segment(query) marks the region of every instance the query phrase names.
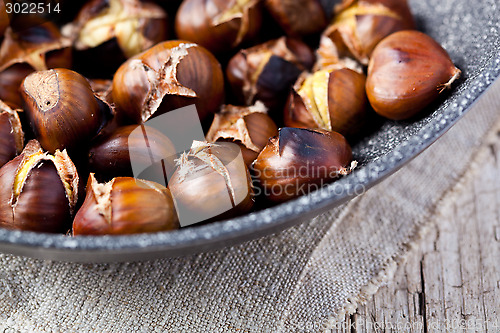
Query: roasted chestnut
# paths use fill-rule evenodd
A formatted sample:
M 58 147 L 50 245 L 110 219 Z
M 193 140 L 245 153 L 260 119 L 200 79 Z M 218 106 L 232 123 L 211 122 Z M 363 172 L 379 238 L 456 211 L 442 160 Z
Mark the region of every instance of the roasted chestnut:
M 75 61 L 78 69 L 93 76 L 106 74 L 117 69 L 119 65 L 127 59 L 139 53 L 168 38 L 168 25 L 166 12 L 160 7 L 153 3 L 134 0 L 90 0 L 80 11 L 76 19 L 71 23 L 63 27 L 62 32 L 65 36 L 71 39 L 77 52 Z M 88 68 L 87 63 L 89 58 L 99 59 L 93 62 L 91 66 L 99 68 Z
M 273 202 L 282 202 L 308 193 L 319 188 L 343 175 L 348 175 L 357 163 L 352 161 L 352 153 L 351 148 L 345 138 L 339 133 L 321 130 L 294 128 L 281 128 L 278 136 L 271 138 L 252 166 L 253 175 L 257 181 L 259 190 L 258 194 Z
M 4 1 L 0 1 L 0 39 L 2 38 L 5 31 L 9 25 L 9 18 L 6 9 Z
M 459 77 L 461 72 L 453 63 L 448 54 L 439 44 L 426 34 L 416 31 L 402 31 L 393 34 L 383 40 L 375 49 L 369 64 L 366 86 L 367 95 L 371 105 L 377 113 L 389 119 L 398 120 L 410 118 L 422 110 L 439 96 L 444 90 L 450 87 Z
M 25 111 L 32 130 L 44 149 L 53 152 L 57 149 L 74 149 L 94 138 L 104 124 L 106 119 L 102 104 L 99 102 L 86 79 L 76 72 L 66 69 L 51 69 L 51 70 L 35 72 L 26 77 L 21 86 L 21 95 L 25 105 Z
M 170 180 L 169 185 L 179 216 L 181 227 L 202 221 L 232 217 L 249 211 L 253 205 L 253 200 L 250 176 L 242 158 L 239 146 L 232 143 L 221 142 L 217 143 L 211 143 L 195 141 L 190 151 L 182 154 L 178 161 L 178 167 Z
M 214 120 L 207 135 L 207 142 L 226 141 L 233 142 L 239 145 L 246 165 L 250 165 L 255 159 L 268 142 L 269 138 L 278 134 L 278 129 L 273 121 L 267 114 L 267 109 L 261 102 L 257 102 L 254 106 L 246 107 L 241 107 L 230 105 L 223 106 L 221 112 L 215 115 Z
M 266 7 L 276 21 L 289 37 L 299 37 L 319 32 L 323 30 L 327 26 L 328 20 L 334 7 L 336 0 L 265 0 Z
M 85 201 L 75 217 L 73 223 L 73 235 L 118 235 L 166 231 L 178 228 L 178 220 L 170 192 L 167 188 L 153 182 L 127 177 L 116 178 L 107 183 L 100 184 L 91 173 L 88 181 Z
M 287 95 L 291 87 L 301 72 L 311 69 L 314 63 L 314 55 L 311 49 L 305 44 L 298 40 L 283 37 L 251 48 L 239 51 L 229 62 L 226 71 L 227 77 L 237 101 L 245 105 L 252 105 L 258 100 L 262 101 L 270 110 L 275 109 L 281 110 Z
M 385 37 L 397 31 L 411 29 L 415 28 L 414 20 L 406 0 L 344 0 L 332 23 L 323 33 L 321 39 L 320 46 L 317 52 L 318 58 L 317 69 L 336 63 L 340 62 L 345 58 L 353 58 L 367 66 L 371 54 L 376 45 Z
M 23 107 L 18 90 L 24 78 L 31 73 L 35 71 L 45 70 L 56 67 L 63 67 L 67 68 L 71 67 L 72 62 L 71 49 L 71 40 L 62 37 L 57 27 L 53 24 L 48 22 L 25 29 L 16 33 L 10 28 L 7 29 L 4 39 L 0 47 L 0 98 L 12 107 L 17 108 Z
M 285 125 L 289 127 L 316 128 L 338 132 L 347 136 L 352 136 L 358 133 L 364 124 L 367 112 L 368 103 L 365 91 L 366 75 L 347 68 L 330 68 L 311 73 L 302 75 L 295 85 L 290 95 L 284 111 Z
M 142 125 L 130 125 L 119 128 L 109 136 L 103 138 L 92 145 L 89 154 L 89 169 L 100 178 L 111 179 L 117 177 L 134 177 L 154 181 L 161 183 L 166 184 L 168 177 L 174 172 L 174 159 L 176 155 L 176 151 L 174 146 L 168 138 L 160 132 L 148 126 Z M 163 179 L 162 183 L 156 179 Z
M 65 151 L 56 150 L 55 154 L 51 155 L 43 151 L 37 141 L 30 141 L 21 154 L 3 166 L 0 170 L 0 227 L 51 233 L 64 233 L 70 228 L 72 215 L 78 196 L 78 174 L 75 166 Z
M 238 46 L 244 41 L 254 38 L 257 34 L 261 26 L 262 16 L 261 0 L 184 0 L 177 13 L 175 26 L 177 35 L 180 39 L 191 41 L 203 46 L 212 52 L 217 53 L 228 51 Z
M 178 41 L 169 41 L 161 43 L 138 55 L 131 58 L 120 67 L 113 78 L 112 99 L 115 104 L 117 116 L 130 119 L 137 123 L 143 123 L 153 117 L 191 104 L 195 104 L 201 120 L 205 120 L 219 110 L 224 98 L 224 79 L 220 64 L 211 53 L 204 48 L 193 43 Z
M 24 144 L 24 134 L 19 116 L 17 112 L 13 110 L 6 104 L 0 100 L 0 167 L 18 155 L 23 150 Z

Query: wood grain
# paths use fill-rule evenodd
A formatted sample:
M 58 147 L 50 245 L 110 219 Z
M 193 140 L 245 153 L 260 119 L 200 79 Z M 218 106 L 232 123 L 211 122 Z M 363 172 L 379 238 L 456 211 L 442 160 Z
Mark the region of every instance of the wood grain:
M 437 223 L 431 225 L 428 232 L 409 254 L 404 264 L 401 264 L 390 283 L 380 288 L 377 293 L 368 300 L 367 304 L 358 308 L 356 313 L 346 318 L 342 331 L 352 333 L 377 332 L 500 332 L 500 132 L 498 137 L 489 147 L 489 152 L 481 155 L 480 169 L 454 193 L 454 201 L 443 207 Z

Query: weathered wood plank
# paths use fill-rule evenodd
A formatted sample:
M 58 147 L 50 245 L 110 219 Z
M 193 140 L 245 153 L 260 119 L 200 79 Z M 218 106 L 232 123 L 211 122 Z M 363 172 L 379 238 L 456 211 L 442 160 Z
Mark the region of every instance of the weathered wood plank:
M 456 193 L 455 201 L 444 209 L 437 225 L 432 225 L 426 235 L 410 253 L 405 263 L 400 265 L 393 279 L 388 285 L 381 287 L 377 293 L 358 309 L 356 314 L 347 318 L 345 326 L 353 329 L 343 331 L 352 333 L 379 332 L 500 332 L 500 163 L 500 136 L 498 141 L 492 144 L 490 156 L 484 156 L 480 172 Z M 348 326 L 354 321 L 356 325 Z

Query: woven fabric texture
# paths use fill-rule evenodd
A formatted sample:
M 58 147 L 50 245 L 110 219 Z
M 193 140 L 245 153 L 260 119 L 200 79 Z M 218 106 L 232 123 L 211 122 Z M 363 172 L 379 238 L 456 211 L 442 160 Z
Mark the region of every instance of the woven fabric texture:
M 403 257 L 428 221 L 432 220 L 436 207 L 465 174 L 478 171 L 470 167 L 488 132 L 500 127 L 496 122 L 500 114 L 500 82 L 497 83 L 466 116 L 436 143 L 413 161 L 388 179 L 354 200 L 312 220 L 278 234 L 215 252 L 174 259 L 167 259 L 138 263 L 102 264 L 77 264 L 37 260 L 0 253 L 0 332 L 318 332 L 334 326 L 336 321 L 375 291 L 384 280 L 390 278 L 397 261 Z

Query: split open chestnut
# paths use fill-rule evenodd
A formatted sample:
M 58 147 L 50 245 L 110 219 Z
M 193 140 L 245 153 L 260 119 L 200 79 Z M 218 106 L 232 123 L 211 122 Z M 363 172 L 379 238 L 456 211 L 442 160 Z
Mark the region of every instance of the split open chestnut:
M 196 44 L 183 41 L 168 41 L 160 43 L 146 51 L 131 58 L 118 69 L 113 79 L 112 94 L 112 99 L 115 104 L 117 116 L 138 123 L 143 123 L 153 117 L 184 106 L 195 104 L 201 120 L 205 120 L 218 111 L 223 102 L 224 96 L 224 80 L 221 66 L 215 57 L 206 49 Z

